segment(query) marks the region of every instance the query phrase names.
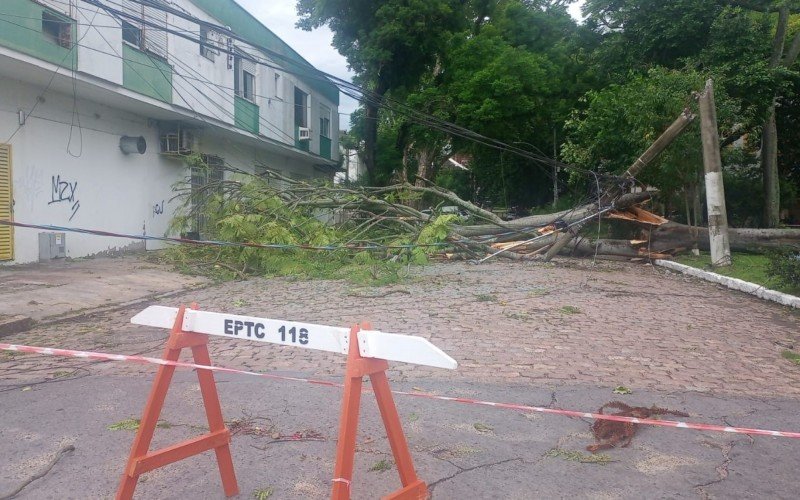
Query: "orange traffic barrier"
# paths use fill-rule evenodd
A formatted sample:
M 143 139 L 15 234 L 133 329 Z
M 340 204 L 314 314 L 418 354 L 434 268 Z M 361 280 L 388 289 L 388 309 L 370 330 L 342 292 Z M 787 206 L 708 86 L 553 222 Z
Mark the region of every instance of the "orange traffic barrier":
M 213 374 L 210 370 L 196 370 L 209 427 L 209 433 L 157 450 L 150 452 L 149 448 L 176 366 L 163 365 L 158 368 L 131 451 L 127 464 L 116 495 L 116 499 L 131 499 L 141 474 L 213 449 L 215 451 L 224 490 L 226 496 L 236 495 L 239 491 L 231 456 L 230 448 L 231 434 L 225 426 Z M 185 306 L 180 306 L 164 353 L 163 360 L 178 361 L 182 349 L 191 348 L 195 364 L 211 366 L 208 348 L 208 335 L 182 331 Z M 192 304 L 192 309 L 197 309 L 196 304 Z
M 354 326 L 351 330 L 340 419 L 335 468 L 331 498 L 335 500 L 345 500 L 350 498 L 350 489 L 353 473 L 363 376 L 368 375 L 377 401 L 402 484 L 402 488 L 384 497 L 384 499 L 424 499 L 428 497 L 428 491 L 426 483 L 418 478 L 392 395 L 386 373 L 388 362 L 381 359 L 365 358 L 360 355 L 358 338 L 359 326 Z M 365 323 L 362 328 L 369 331 L 370 325 Z

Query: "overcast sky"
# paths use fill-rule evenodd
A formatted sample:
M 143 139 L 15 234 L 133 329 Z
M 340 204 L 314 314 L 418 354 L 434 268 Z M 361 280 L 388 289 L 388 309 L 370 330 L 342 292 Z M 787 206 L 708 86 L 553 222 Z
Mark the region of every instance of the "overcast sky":
M 317 68 L 323 71 L 349 80 L 353 75 L 348 71 L 346 61 L 331 44 L 332 34 L 326 26 L 308 33 L 295 27 L 297 20 L 296 7 L 296 0 L 237 0 L 242 6 L 250 12 L 301 55 Z M 349 129 L 349 114 L 357 108 L 357 102 L 348 97 L 342 96 L 339 108 L 340 116 L 340 128 Z M 579 0 L 576 4 L 570 5 L 570 11 L 574 17 L 580 18 L 580 6 L 584 0 Z

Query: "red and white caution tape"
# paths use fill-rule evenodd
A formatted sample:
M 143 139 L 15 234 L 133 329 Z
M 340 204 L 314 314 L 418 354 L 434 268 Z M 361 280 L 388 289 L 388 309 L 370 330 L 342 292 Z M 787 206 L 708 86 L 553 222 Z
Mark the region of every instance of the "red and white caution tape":
M 442 396 L 431 394 L 393 390 L 394 394 L 434 400 L 455 402 L 527 412 L 532 412 L 629 423 L 706 431 L 768 436 L 800 439 L 800 432 L 779 431 L 676 421 L 637 418 L 568 410 L 477 400 L 473 399 Z M 277 375 L 176 361 L 170 361 L 158 358 L 91 352 L 0 343 L 0 350 L 69 357 L 106 361 L 121 361 L 198 369 L 255 376 L 277 380 L 309 383 L 318 385 L 341 388 L 343 384 L 335 382 Z

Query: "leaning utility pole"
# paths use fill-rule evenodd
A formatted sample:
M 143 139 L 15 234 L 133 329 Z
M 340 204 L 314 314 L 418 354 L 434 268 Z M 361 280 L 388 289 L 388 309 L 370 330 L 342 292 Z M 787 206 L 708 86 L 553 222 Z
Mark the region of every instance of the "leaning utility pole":
M 696 117 L 689 109 L 685 109 L 681 114 L 662 134 L 626 171 L 621 177 L 627 179 L 634 179 L 642 169 L 657 158 L 688 126 Z M 548 262 L 573 240 L 576 234 L 582 229 L 583 225 L 578 225 L 568 232 L 558 232 L 555 241 L 545 255 L 543 260 Z M 597 210 L 600 211 L 620 196 L 624 194 L 620 186 L 614 186 L 599 197 Z
M 731 265 L 731 259 L 727 217 L 723 179 L 721 169 L 720 149 L 712 78 L 706 81 L 705 91 L 699 95 L 699 107 L 701 118 L 701 134 L 702 138 L 708 220 L 712 267 Z

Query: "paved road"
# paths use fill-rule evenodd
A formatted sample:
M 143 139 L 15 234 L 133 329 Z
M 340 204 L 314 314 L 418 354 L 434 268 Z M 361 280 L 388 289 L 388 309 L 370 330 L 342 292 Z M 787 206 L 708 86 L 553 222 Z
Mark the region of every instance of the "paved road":
M 436 264 L 416 271 L 408 282 L 386 288 L 358 288 L 343 282 L 253 279 L 196 290 L 163 304 L 196 301 L 205 309 L 344 326 L 368 318 L 378 330 L 423 335 L 461 362 L 457 373 L 395 364 L 389 376 L 397 386 L 471 397 L 592 411 L 612 398 L 647 407 L 653 404 L 690 413 L 695 421 L 798 431 L 800 368 L 781 358 L 781 350 L 798 343 L 798 313 L 708 284 L 645 266 L 564 261 L 555 265 L 496 263 L 477 267 L 466 264 Z M 796 498 L 795 472 L 800 464 L 800 443 L 793 440 L 712 434 L 659 428 L 641 430 L 629 448 L 609 451 L 607 466 L 569 461 L 591 441 L 588 422 L 560 417 L 532 415 L 468 406 L 400 399 L 401 410 L 421 476 L 433 485 L 436 498 Z M 138 415 L 153 369 L 141 366 L 0 354 L 2 426 L 0 430 L 0 464 L 0 495 L 26 477 L 65 441 L 75 442 L 76 453 L 62 459 L 49 475 L 24 490 L 29 498 L 107 497 L 113 489 L 133 433 L 107 430 L 109 425 Z M 225 376 L 220 386 L 226 417 L 271 429 L 262 436 L 240 435 L 234 440 L 234 453 L 245 499 L 258 489 L 273 488 L 275 498 L 324 498 L 330 484 L 339 393 L 328 389 Z M 4 339 L 11 342 L 132 354 L 157 354 L 162 350 L 165 332 L 126 323 L 135 310 L 123 310 L 39 328 Z M 343 358 L 304 350 L 212 339 L 212 358 L 219 365 L 337 379 L 342 374 Z M 139 490 L 145 498 L 177 498 L 192 494 L 208 497 L 220 491 L 211 460 L 201 457 L 152 474 Z M 369 499 L 397 486 L 395 473 L 368 470 L 388 456 L 373 405 L 367 403 L 353 497 Z M 189 426 L 202 423 L 191 373 L 182 373 L 164 417 L 171 427 L 159 430 L 165 440 L 194 432 Z M 271 442 L 273 437 L 313 429 L 325 441 Z M 633 390 L 631 395 L 613 395 L 610 390 L 621 384 Z M 70 494 L 68 484 L 90 484 L 82 494 Z

